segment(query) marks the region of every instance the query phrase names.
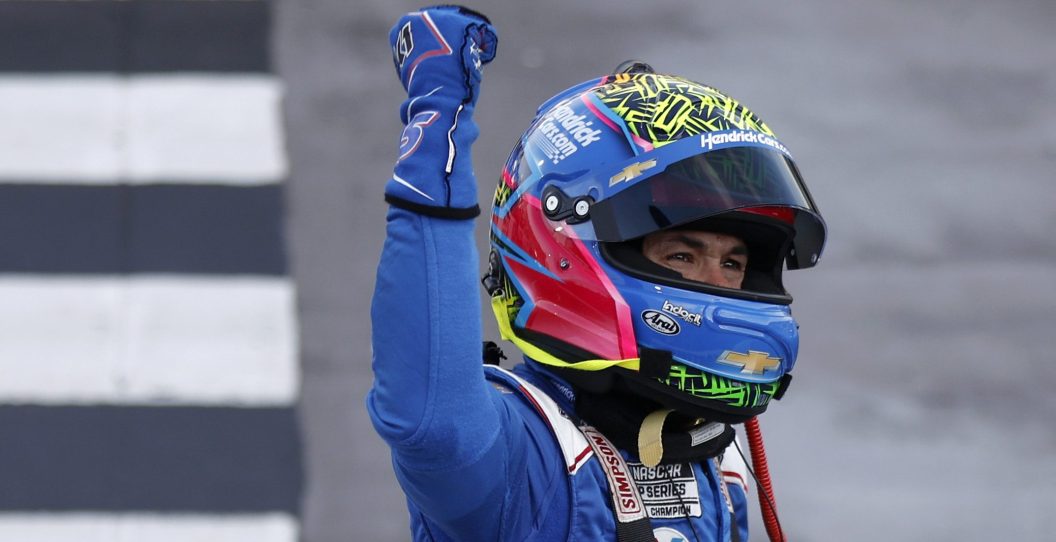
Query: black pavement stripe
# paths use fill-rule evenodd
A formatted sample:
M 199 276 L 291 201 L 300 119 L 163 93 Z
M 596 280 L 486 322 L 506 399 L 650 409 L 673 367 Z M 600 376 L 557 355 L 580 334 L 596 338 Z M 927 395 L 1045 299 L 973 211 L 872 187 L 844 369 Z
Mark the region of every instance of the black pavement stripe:
M 287 272 L 282 227 L 283 188 L 281 184 L 241 186 L 186 184 L 129 185 L 70 185 L 0 184 L 0 272 L 51 273 L 103 273 L 158 272 L 232 274 L 282 275 Z
M 225 512 L 298 511 L 303 478 L 295 408 L 72 407 L 14 406 L 0 406 L 0 511 L 106 511 Z
M 174 71 L 241 72 L 270 72 L 269 37 L 271 21 L 269 1 L 108 1 L 28 1 L 0 1 L 0 71 L 32 72 L 51 71 L 169 72 Z

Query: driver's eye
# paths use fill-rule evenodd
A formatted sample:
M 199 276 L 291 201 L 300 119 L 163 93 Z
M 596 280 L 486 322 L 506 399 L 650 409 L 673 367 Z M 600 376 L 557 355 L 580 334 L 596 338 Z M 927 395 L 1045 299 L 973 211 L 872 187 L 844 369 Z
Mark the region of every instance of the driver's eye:
M 740 271 L 744 269 L 745 264 L 739 260 L 734 259 L 730 259 L 724 262 L 724 266 L 731 269 Z

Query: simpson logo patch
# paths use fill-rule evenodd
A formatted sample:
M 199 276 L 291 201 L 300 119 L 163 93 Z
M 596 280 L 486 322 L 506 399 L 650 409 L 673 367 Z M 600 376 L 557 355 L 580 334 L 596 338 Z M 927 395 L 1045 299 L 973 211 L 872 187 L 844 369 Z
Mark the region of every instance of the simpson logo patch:
M 614 507 L 618 521 L 622 523 L 628 523 L 646 517 L 643 502 L 640 498 L 633 477 L 629 472 L 628 465 L 613 445 L 600 433 L 588 426 L 581 426 L 580 429 L 600 461 L 606 474 Z
M 688 517 L 700 517 L 702 513 L 699 496 L 699 490 L 692 466 L 688 463 L 661 465 L 651 468 L 639 463 L 629 463 L 628 467 L 637 485 L 643 503 L 651 518 L 674 519 Z

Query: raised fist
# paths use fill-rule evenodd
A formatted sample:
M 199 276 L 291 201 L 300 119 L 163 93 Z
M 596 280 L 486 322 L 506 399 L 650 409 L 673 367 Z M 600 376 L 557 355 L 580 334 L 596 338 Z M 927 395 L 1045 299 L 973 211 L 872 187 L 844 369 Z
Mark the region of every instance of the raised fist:
M 482 66 L 494 58 L 497 47 L 497 37 L 495 29 L 484 15 L 464 7 L 447 5 L 427 8 L 404 15 L 390 31 L 390 43 L 392 47 L 394 63 L 402 84 L 411 97 L 421 96 L 443 86 L 450 93 L 460 87 L 468 98 L 475 99 L 477 85 L 480 81 Z
M 455 219 L 471 218 L 479 214 L 475 180 L 472 170 L 471 147 L 479 132 L 472 117 L 479 93 L 482 67 L 496 56 L 497 34 L 488 19 L 477 12 L 459 6 L 437 6 L 410 13 L 402 17 L 390 32 L 394 63 L 408 97 L 401 106 L 400 113 L 404 128 L 399 141 L 399 151 L 392 178 L 386 186 L 386 199 L 391 205 L 426 215 Z

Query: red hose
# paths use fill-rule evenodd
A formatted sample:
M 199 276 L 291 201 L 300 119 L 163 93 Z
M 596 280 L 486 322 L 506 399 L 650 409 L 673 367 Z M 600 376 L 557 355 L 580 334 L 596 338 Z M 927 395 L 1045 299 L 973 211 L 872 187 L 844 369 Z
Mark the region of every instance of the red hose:
M 745 423 L 749 443 L 752 465 L 759 486 L 758 497 L 766 531 L 771 542 L 786 542 L 785 537 L 777 518 L 776 503 L 768 468 L 761 430 L 757 418 L 753 417 Z

